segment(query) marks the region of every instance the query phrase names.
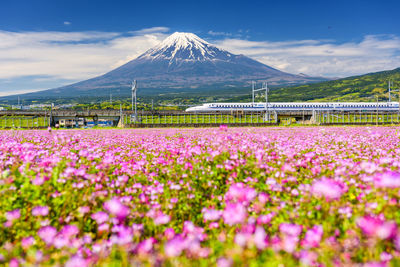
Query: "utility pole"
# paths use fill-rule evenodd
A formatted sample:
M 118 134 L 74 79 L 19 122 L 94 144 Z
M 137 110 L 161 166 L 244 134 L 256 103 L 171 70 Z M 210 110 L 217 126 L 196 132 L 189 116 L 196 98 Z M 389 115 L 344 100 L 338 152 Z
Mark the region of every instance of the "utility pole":
M 134 118 L 135 122 L 137 119 L 137 82 L 135 79 L 132 83 L 132 89 L 131 87 L 132 93 L 132 111 L 134 110 L 135 117 Z
M 252 104 L 254 104 L 255 98 L 255 94 L 254 96 L 255 90 L 255 83 L 256 82 L 252 81 Z
M 122 128 L 123 122 L 122 109 L 122 105 L 120 102 L 120 116 L 119 123 L 121 126 Z
M 391 82 L 389 79 L 388 83 L 389 97 L 389 102 L 391 102 Z
M 152 103 L 151 110 L 153 111 L 154 102 L 152 98 Z
M 50 115 L 49 122 L 49 126 L 50 128 L 53 124 L 53 111 L 54 103 L 51 103 Z
M 376 112 L 376 125 L 378 125 L 378 117 L 379 113 L 378 109 L 379 105 L 378 106 L 379 101 L 379 97 L 377 96 Z
M 269 117 L 269 113 L 268 98 L 268 92 L 269 94 L 268 84 L 269 83 L 265 82 L 265 87 L 266 93 L 265 91 L 266 97 L 266 107 L 267 111 L 268 121 L 268 123 L 270 119 Z

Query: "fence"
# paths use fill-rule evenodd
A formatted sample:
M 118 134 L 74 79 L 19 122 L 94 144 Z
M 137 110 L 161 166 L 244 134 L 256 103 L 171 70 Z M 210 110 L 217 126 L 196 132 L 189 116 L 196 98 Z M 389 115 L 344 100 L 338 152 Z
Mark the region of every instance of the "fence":
M 361 124 L 374 124 L 378 125 L 385 124 L 400 124 L 400 115 L 399 111 L 394 112 L 392 111 L 374 111 L 376 112 L 358 110 L 360 111 L 335 112 L 329 111 L 316 112 L 315 117 L 316 115 L 315 121 L 317 124 L 332 125 L 339 125 L 354 124 L 354 125 Z
M 129 127 L 207 127 L 218 126 L 222 124 L 233 126 L 264 126 L 277 124 L 277 117 L 272 114 L 268 117 L 265 112 L 243 112 L 221 113 L 186 113 L 182 112 L 178 113 L 177 112 L 165 113 L 143 113 L 138 113 L 136 120 L 134 116 L 123 116 L 123 124 Z
M 49 118 L 47 117 L 25 116 L 1 116 L 0 119 L 0 128 L 5 128 L 3 129 L 12 128 L 45 128 L 49 126 Z

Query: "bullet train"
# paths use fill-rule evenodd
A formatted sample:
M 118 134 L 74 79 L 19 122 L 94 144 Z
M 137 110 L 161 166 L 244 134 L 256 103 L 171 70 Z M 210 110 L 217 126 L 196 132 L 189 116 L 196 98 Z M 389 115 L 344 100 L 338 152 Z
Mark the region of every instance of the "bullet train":
M 374 111 L 378 110 L 383 111 L 399 111 L 399 102 L 328 102 L 270 102 L 267 107 L 266 103 L 206 103 L 200 106 L 191 107 L 186 109 L 186 112 L 220 112 L 243 111 L 255 112 L 258 111 L 266 111 L 267 109 L 271 111 L 297 111 L 301 110 L 330 111 L 354 111 L 358 110 L 367 111 Z

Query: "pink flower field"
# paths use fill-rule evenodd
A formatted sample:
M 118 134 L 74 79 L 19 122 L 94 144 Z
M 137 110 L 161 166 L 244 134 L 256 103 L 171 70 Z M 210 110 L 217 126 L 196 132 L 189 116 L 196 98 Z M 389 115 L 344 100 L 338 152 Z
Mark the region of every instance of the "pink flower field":
M 0 263 L 12 266 L 127 266 L 131 265 L 206 266 L 399 266 L 400 259 L 400 128 L 372 127 L 233 128 L 221 127 L 214 129 L 85 130 L 27 131 L 0 131 Z

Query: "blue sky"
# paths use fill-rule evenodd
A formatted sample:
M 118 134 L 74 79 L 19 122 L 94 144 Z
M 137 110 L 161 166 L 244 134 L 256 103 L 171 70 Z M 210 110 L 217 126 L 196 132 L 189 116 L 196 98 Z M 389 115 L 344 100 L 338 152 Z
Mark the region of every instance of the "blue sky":
M 305 73 L 309 75 L 339 77 L 400 67 L 400 1 L 394 1 L 244 1 L 154 1 L 56 0 L 1 0 L 0 5 L 0 95 L 51 88 L 93 77 L 104 73 L 134 58 L 175 31 L 193 32 L 202 38 L 232 52 L 245 54 L 264 63 L 291 73 Z

